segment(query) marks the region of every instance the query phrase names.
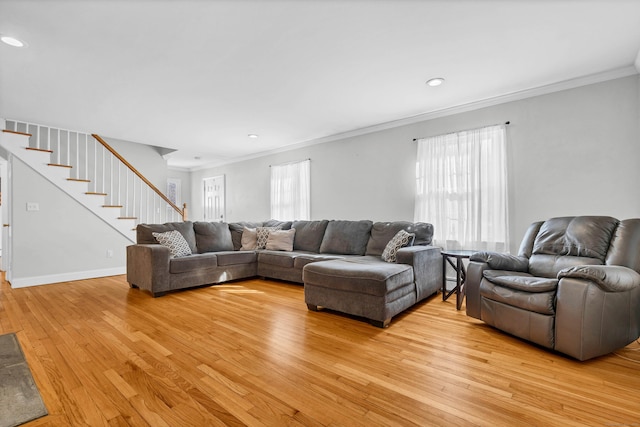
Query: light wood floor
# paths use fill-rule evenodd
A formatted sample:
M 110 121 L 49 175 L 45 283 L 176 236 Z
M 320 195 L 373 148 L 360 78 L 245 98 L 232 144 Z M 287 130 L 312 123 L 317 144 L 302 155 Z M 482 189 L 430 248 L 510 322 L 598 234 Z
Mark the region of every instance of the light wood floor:
M 351 426 L 453 426 L 457 425 L 510 426 L 631 426 L 640 424 L 640 344 L 634 343 L 616 354 L 582 363 L 551 353 L 499 332 L 455 310 L 455 298 L 443 303 L 439 295 L 394 318 L 389 329 L 379 329 L 359 320 L 329 312 L 309 312 L 304 304 L 303 287 L 282 282 L 255 280 L 179 292 L 155 299 L 140 290 L 129 288 L 123 276 L 12 290 L 4 280 L 0 286 L 0 333 L 16 332 L 50 415 L 26 425 L 31 426 L 105 425 L 166 426 L 242 425 Z

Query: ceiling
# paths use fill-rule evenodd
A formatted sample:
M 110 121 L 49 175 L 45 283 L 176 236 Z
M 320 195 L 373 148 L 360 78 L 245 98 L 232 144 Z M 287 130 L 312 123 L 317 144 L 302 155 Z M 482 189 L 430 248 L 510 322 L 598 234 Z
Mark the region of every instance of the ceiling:
M 592 75 L 634 69 L 640 49 L 640 0 L 289 0 L 179 0 L 0 0 L 0 34 L 11 35 L 27 42 L 27 48 L 16 48 L 0 43 L 0 117 L 99 134 L 103 136 L 174 149 L 167 162 L 173 166 L 191 168 L 245 158 L 354 131 Z M 447 81 L 435 89 L 424 84 L 431 77 L 444 77 Z

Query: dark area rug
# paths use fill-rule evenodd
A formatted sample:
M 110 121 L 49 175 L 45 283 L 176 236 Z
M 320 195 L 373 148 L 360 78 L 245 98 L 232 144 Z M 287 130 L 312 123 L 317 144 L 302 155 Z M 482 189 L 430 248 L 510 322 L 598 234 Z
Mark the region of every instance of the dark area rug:
M 14 427 L 43 416 L 48 413 L 36 386 L 15 333 L 10 334 L 0 335 L 0 427 Z

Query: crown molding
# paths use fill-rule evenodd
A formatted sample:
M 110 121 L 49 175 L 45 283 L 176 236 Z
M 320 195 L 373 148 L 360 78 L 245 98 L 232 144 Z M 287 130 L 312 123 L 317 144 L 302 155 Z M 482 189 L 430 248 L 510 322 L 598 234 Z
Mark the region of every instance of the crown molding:
M 223 161 L 211 163 L 190 169 L 192 171 L 198 171 L 240 162 L 310 146 L 363 135 L 448 116 L 480 109 L 501 104 L 553 93 L 607 81 L 639 74 L 640 70 L 640 51 L 634 65 L 568 80 L 556 83 L 510 93 L 486 99 L 454 106 L 447 108 L 424 113 L 353 130 L 324 137 L 292 144 L 272 150 L 260 152 L 249 155 Z
M 167 169 L 168 171 L 185 172 L 191 172 L 192 170 L 192 169 L 188 167 L 169 165 L 167 165 Z

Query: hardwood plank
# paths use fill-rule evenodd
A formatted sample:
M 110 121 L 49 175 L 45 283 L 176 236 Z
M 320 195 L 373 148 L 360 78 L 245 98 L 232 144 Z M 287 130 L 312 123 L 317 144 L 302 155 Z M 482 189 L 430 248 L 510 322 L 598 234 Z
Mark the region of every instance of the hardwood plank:
M 394 318 L 389 328 L 378 329 L 359 319 L 331 311 L 311 312 L 306 309 L 302 285 L 256 279 L 171 293 L 154 299 L 148 293 L 128 287 L 124 275 L 13 290 L 5 280 L 0 283 L 0 333 L 16 332 L 50 415 L 25 425 L 30 426 L 85 425 L 182 426 L 217 425 L 365 426 L 632 425 L 640 423 L 640 342 L 612 354 L 581 363 L 502 333 L 456 310 L 454 303 L 435 296 Z

